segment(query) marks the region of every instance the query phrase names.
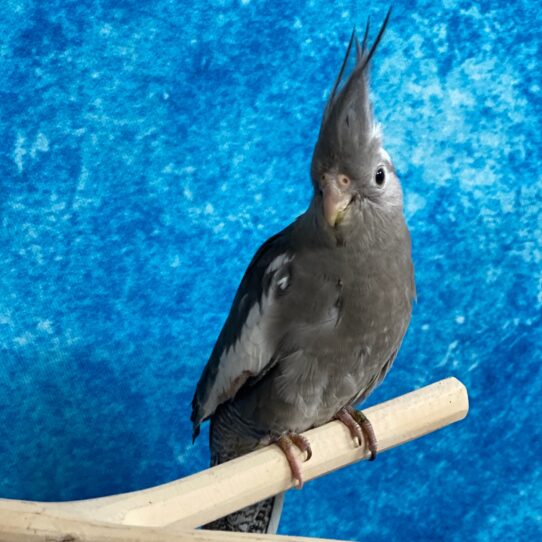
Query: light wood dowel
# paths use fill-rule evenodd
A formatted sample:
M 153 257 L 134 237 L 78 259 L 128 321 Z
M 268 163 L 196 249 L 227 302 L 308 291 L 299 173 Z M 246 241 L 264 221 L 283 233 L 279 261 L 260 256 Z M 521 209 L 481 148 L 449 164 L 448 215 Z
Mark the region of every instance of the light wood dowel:
M 277 446 L 272 445 L 226 463 L 173 482 L 144 490 L 90 500 L 61 503 L 46 503 L 0 499 L 0 510 L 5 518 L 9 511 L 52 515 L 60 517 L 135 526 L 156 527 L 171 526 L 167 534 L 172 536 L 180 529 L 193 528 L 262 499 L 290 489 L 292 481 L 287 461 Z M 364 410 L 373 426 L 378 442 L 378 451 L 382 452 L 434 431 L 464 418 L 468 411 L 468 397 L 464 385 L 455 378 L 449 378 Z M 347 428 L 340 422 L 334 421 L 305 433 L 310 440 L 313 452 L 311 460 L 303 464 L 303 472 L 305 481 L 321 476 L 344 466 L 367 458 L 368 454 L 364 446 L 356 448 Z M 130 540 L 154 541 L 156 538 L 134 538 Z
M 80 519 L 57 517 L 41 513 L 0 510 L 0 542 L 326 542 L 325 538 L 321 539 L 291 536 L 235 533 L 209 531 L 201 530 L 169 530 L 165 528 L 156 528 L 121 525 Z
M 308 538 L 297 536 L 289 536 L 235 533 L 226 533 L 214 531 L 190 530 L 169 531 L 163 528 L 149 527 L 141 527 L 69 518 L 62 518 L 36 512 L 19 512 L 0 510 L 0 542 L 327 542 L 322 538 Z

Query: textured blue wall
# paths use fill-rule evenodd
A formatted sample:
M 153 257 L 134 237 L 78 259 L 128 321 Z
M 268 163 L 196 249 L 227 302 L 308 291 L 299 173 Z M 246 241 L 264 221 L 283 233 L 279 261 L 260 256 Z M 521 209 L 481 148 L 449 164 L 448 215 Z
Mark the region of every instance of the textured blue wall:
M 193 7 L 191 2 L 69 2 L 14 0 L 3 3 L 0 15 L 0 349 L 0 496 L 38 500 L 86 498 L 150 486 L 202 469 L 208 462 L 206 436 L 190 446 L 189 403 L 195 384 L 221 326 L 244 268 L 258 245 L 304 210 L 310 195 L 308 168 L 324 102 L 338 69 L 353 23 L 361 27 L 370 12 L 375 23 L 382 20 L 388 5 L 347 2 L 218 1 Z M 380 456 L 375 463 L 354 466 L 288 494 L 282 532 L 377 541 L 402 540 L 533 540 L 542 533 L 541 401 L 542 287 L 541 73 L 540 69 L 542 13 L 537 3 L 495 1 L 484 5 L 448 0 L 440 7 L 430 0 L 398 4 L 373 66 L 374 107 L 405 188 L 407 216 L 413 238 L 419 297 L 410 331 L 392 373 L 369 402 L 379 401 L 453 374 L 470 389 L 471 412 L 467 421 Z

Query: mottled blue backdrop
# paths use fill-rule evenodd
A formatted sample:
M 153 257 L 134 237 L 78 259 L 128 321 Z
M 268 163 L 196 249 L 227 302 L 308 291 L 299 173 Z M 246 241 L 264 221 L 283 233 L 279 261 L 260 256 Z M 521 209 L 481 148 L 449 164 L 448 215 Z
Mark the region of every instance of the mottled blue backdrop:
M 250 1 L 178 2 L 9 0 L 0 12 L 0 496 L 38 500 L 81 499 L 151 486 L 203 469 L 209 460 L 205 433 L 195 446 L 190 445 L 189 404 L 193 389 L 226 315 L 239 279 L 257 246 L 304 210 L 310 195 L 308 168 L 322 110 L 354 24 L 361 28 L 369 12 L 375 24 L 383 19 L 388 4 L 341 1 Z M 542 11 L 536 2 L 421 1 L 396 3 L 389 29 L 374 61 L 372 82 L 375 110 L 404 186 L 417 274 L 418 302 L 404 347 L 389 377 L 369 402 L 380 401 L 453 374 L 469 387 L 472 409 L 466 421 L 313 483 L 288 495 L 281 532 L 374 541 L 407 540 L 535 540 L 542 535 L 541 399 L 542 289 L 541 69 Z

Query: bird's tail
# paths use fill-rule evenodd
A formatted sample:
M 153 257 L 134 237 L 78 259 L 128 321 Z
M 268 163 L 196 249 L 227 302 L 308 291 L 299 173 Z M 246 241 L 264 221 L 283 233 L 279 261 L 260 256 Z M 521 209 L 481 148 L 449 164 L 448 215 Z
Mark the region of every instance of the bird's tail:
M 211 419 L 210 436 L 211 462 L 212 466 L 225 462 L 255 450 L 259 445 L 262 435 L 257 435 L 247 427 L 237 415 L 232 406 L 227 404 L 219 407 Z M 280 494 L 254 504 L 207 524 L 202 528 L 212 530 L 275 534 L 277 530 L 282 510 L 284 494 Z
M 238 511 L 216 520 L 203 526 L 204 529 L 226 531 L 275 534 L 278 528 L 282 509 L 284 495 L 282 494 L 269 498 L 249 506 Z

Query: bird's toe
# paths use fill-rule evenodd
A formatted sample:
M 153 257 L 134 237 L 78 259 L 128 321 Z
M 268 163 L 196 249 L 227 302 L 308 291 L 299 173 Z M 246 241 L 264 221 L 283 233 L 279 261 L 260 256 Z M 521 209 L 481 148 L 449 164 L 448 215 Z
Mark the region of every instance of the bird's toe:
M 289 464 L 293 479 L 296 489 L 301 489 L 304 483 L 303 479 L 300 459 L 294 449 L 295 447 L 305 454 L 304 462 L 308 461 L 312 456 L 312 451 L 309 440 L 303 435 L 290 431 L 289 431 L 282 434 L 273 440 L 277 444 L 284 454 Z
M 351 407 L 345 407 L 338 411 L 335 417 L 345 425 L 349 430 L 355 442 L 356 446 L 361 446 L 362 442 L 366 441 L 366 446 L 370 454 L 369 458 L 370 462 L 376 458 L 378 446 L 376 436 L 371 423 L 362 411 L 355 410 Z
M 300 450 L 305 453 L 305 462 L 310 460 L 312 456 L 312 450 L 309 439 L 303 435 L 289 431 L 288 435 L 292 441 L 295 446 Z

